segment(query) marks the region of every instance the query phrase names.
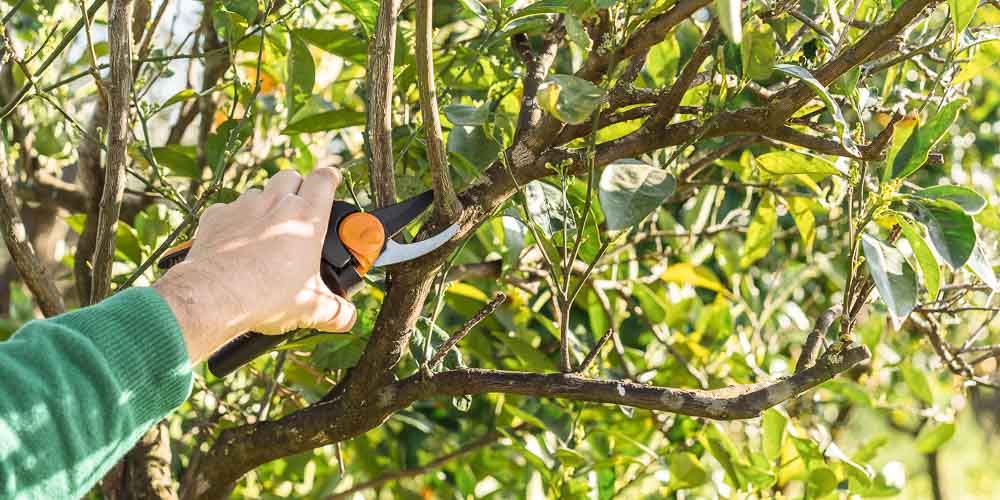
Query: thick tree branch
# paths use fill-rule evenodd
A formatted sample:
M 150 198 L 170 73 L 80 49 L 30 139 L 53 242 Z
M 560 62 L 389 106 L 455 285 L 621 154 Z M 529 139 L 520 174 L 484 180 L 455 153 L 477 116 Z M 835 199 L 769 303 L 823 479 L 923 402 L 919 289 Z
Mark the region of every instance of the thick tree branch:
M 537 92 L 540 85 L 548 73 L 555 58 L 559 45 L 557 37 L 549 35 L 542 38 L 541 50 L 536 54 L 532 50 L 527 36 L 523 34 L 517 34 L 511 38 L 512 45 L 526 67 L 526 72 L 522 80 L 522 92 L 521 105 L 517 121 L 515 136 L 515 142 L 519 142 L 522 138 L 533 137 L 532 131 L 538 124 L 542 117 L 542 111 L 536 100 Z
M 4 242 L 21 278 L 30 290 L 43 314 L 48 317 L 59 314 L 65 310 L 65 306 L 53 279 L 37 255 L 31 242 L 28 238 L 27 229 L 21 216 L 8 164 L 6 145 L 0 139 L 0 227 L 2 227 Z
M 874 56 L 883 45 L 892 41 L 894 37 L 905 29 L 925 8 L 936 4 L 939 0 L 908 0 L 899 7 L 888 21 L 873 28 L 854 44 L 845 50 L 837 57 L 813 72 L 817 80 L 826 86 L 851 69 L 864 63 Z M 804 82 L 798 82 L 775 95 L 772 101 L 774 105 L 769 116 L 770 124 L 778 124 L 783 122 L 797 110 L 814 96 L 814 91 Z
M 717 20 L 713 20 L 708 30 L 670 89 L 661 96 L 657 106 L 657 111 L 652 120 L 646 123 L 649 127 L 653 127 L 667 123 L 674 117 L 683 98 L 691 86 L 701 66 L 714 49 L 716 37 L 719 27 Z
M 368 99 L 366 127 L 366 145 L 368 149 L 370 183 L 376 208 L 394 203 L 396 194 L 392 145 L 392 100 L 394 89 L 394 58 L 396 45 L 397 18 L 400 6 L 400 0 L 383 0 L 380 4 L 374 35 L 369 46 L 367 79 Z
M 94 271 L 90 302 L 95 302 L 110 294 L 112 265 L 114 261 L 115 238 L 126 182 L 126 171 L 132 75 L 131 70 L 131 53 L 132 49 L 131 26 L 133 5 L 132 0 L 113 0 L 110 8 L 108 33 L 109 37 L 110 79 L 106 85 L 109 100 L 107 153 L 108 161 L 101 198 L 93 263 Z
M 755 418 L 768 408 L 795 397 L 870 358 L 868 348 L 862 345 L 852 345 L 841 351 L 826 353 L 812 366 L 789 377 L 772 382 L 733 386 L 711 390 L 666 388 L 621 381 L 591 379 L 569 374 L 549 374 L 471 369 L 453 370 L 435 375 L 423 389 L 433 394 L 451 396 L 490 393 L 515 394 L 536 397 L 547 397 L 615 404 L 679 414 L 724 420 Z M 400 391 L 405 394 L 409 388 L 404 384 Z
M 435 196 L 434 204 L 437 215 L 446 221 L 455 220 L 461 208 L 453 187 L 442 132 L 435 86 L 435 75 L 432 50 L 433 18 L 433 0 L 416 0 L 416 61 L 422 121 Z

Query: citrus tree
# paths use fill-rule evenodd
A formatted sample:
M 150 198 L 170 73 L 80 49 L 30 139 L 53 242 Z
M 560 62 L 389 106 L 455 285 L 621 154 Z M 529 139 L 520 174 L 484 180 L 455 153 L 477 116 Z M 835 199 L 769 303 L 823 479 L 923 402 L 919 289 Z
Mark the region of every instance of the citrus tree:
M 361 318 L 347 337 L 303 332 L 225 380 L 200 369 L 192 397 L 177 413 L 152 429 L 92 495 L 113 498 L 348 497 L 374 495 L 463 497 L 808 496 L 892 496 L 904 491 L 907 471 L 940 499 L 948 489 L 936 453 L 954 437 L 962 412 L 994 413 L 995 262 L 998 105 L 999 10 L 995 2 L 916 0 L 540 0 L 536 1 L 266 0 L 5 0 L 0 81 L 0 218 L 9 255 L 3 292 L 5 336 L 37 313 L 51 315 L 157 279 L 156 262 L 166 249 L 193 236 L 201 210 L 263 183 L 278 170 L 338 165 L 346 178 L 338 195 L 366 208 L 384 206 L 432 187 L 434 210 L 406 239 L 421 239 L 455 223 L 461 229 L 447 245 L 420 259 L 390 267 L 354 298 Z M 883 447 L 902 438 L 924 461 L 888 454 Z

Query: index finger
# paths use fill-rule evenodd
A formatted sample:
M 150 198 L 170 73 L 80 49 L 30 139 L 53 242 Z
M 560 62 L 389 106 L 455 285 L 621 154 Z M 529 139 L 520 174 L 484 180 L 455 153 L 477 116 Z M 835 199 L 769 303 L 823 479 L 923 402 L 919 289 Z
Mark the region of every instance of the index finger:
M 330 167 L 317 167 L 305 177 L 297 194 L 309 203 L 310 210 L 314 210 L 316 215 L 325 220 L 329 216 L 334 200 L 334 193 L 341 180 L 341 176 L 338 170 Z

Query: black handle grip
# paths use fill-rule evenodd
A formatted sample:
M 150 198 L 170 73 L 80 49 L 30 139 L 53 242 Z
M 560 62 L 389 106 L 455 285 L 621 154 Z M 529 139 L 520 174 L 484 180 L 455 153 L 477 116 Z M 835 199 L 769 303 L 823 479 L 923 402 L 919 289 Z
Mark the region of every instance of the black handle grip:
M 253 360 L 289 338 L 292 334 L 276 335 L 265 335 L 254 332 L 247 332 L 234 339 L 215 352 L 208 360 L 208 369 L 215 377 L 222 378 L 227 376 L 245 364 Z
M 215 376 L 222 379 L 243 365 L 268 352 L 273 348 L 291 336 L 291 334 L 279 335 L 265 335 L 253 332 L 249 332 L 239 336 L 226 344 L 209 358 L 208 363 L 209 371 Z M 350 266 L 339 272 L 324 261 L 321 265 L 321 277 L 328 288 L 333 292 L 347 299 L 363 287 L 364 282 L 353 267 Z

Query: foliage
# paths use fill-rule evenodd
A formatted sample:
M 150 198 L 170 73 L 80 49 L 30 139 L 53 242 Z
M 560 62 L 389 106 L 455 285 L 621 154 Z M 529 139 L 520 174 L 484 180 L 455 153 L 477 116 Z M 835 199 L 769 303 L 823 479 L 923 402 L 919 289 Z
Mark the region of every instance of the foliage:
M 420 75 L 416 61 L 417 7 L 405 1 L 391 39 L 380 38 L 380 12 L 399 0 L 136 2 L 127 190 L 116 235 L 114 287 L 149 284 L 161 273 L 153 264 L 161 248 L 193 236 L 199 211 L 261 184 L 278 170 L 339 164 L 346 179 L 338 195 L 369 207 L 388 177 L 400 199 L 448 182 L 462 206 L 460 238 L 423 262 L 378 274 L 354 300 L 361 315 L 350 337 L 306 332 L 223 381 L 201 371 L 192 398 L 168 421 L 173 462 L 167 471 L 187 499 L 231 494 L 243 498 L 323 498 L 340 493 L 402 497 L 764 497 L 921 496 L 935 487 L 972 497 L 971 487 L 927 472 L 954 441 L 994 430 L 997 258 L 1000 101 L 997 3 L 962 0 L 783 2 L 724 0 L 570 0 L 433 2 L 432 73 Z M 106 152 L 106 103 L 110 60 L 107 8 L 98 0 L 83 22 L 78 1 L 30 0 L 6 4 L 0 107 L 11 175 L 40 257 L 48 261 L 69 305 L 88 302 L 93 237 Z M 508 300 L 480 323 L 434 368 L 429 356 L 501 291 Z M 34 315 L 32 297 L 18 284 L 9 288 L 0 338 Z M 440 115 L 446 165 L 432 165 L 424 116 Z M 435 83 L 440 110 L 420 96 L 421 76 Z M 387 60 L 394 82 L 368 78 Z M 734 386 L 752 399 L 702 391 Z M 37 300 L 39 275 L 20 276 Z M 377 104 L 379 88 L 389 90 L 391 110 Z M 382 136 L 373 124 L 385 116 L 392 129 Z M 196 477 L 209 478 L 210 493 L 196 489 Z M 436 211 L 424 225 L 451 223 Z M 396 51 L 376 49 L 392 40 Z

